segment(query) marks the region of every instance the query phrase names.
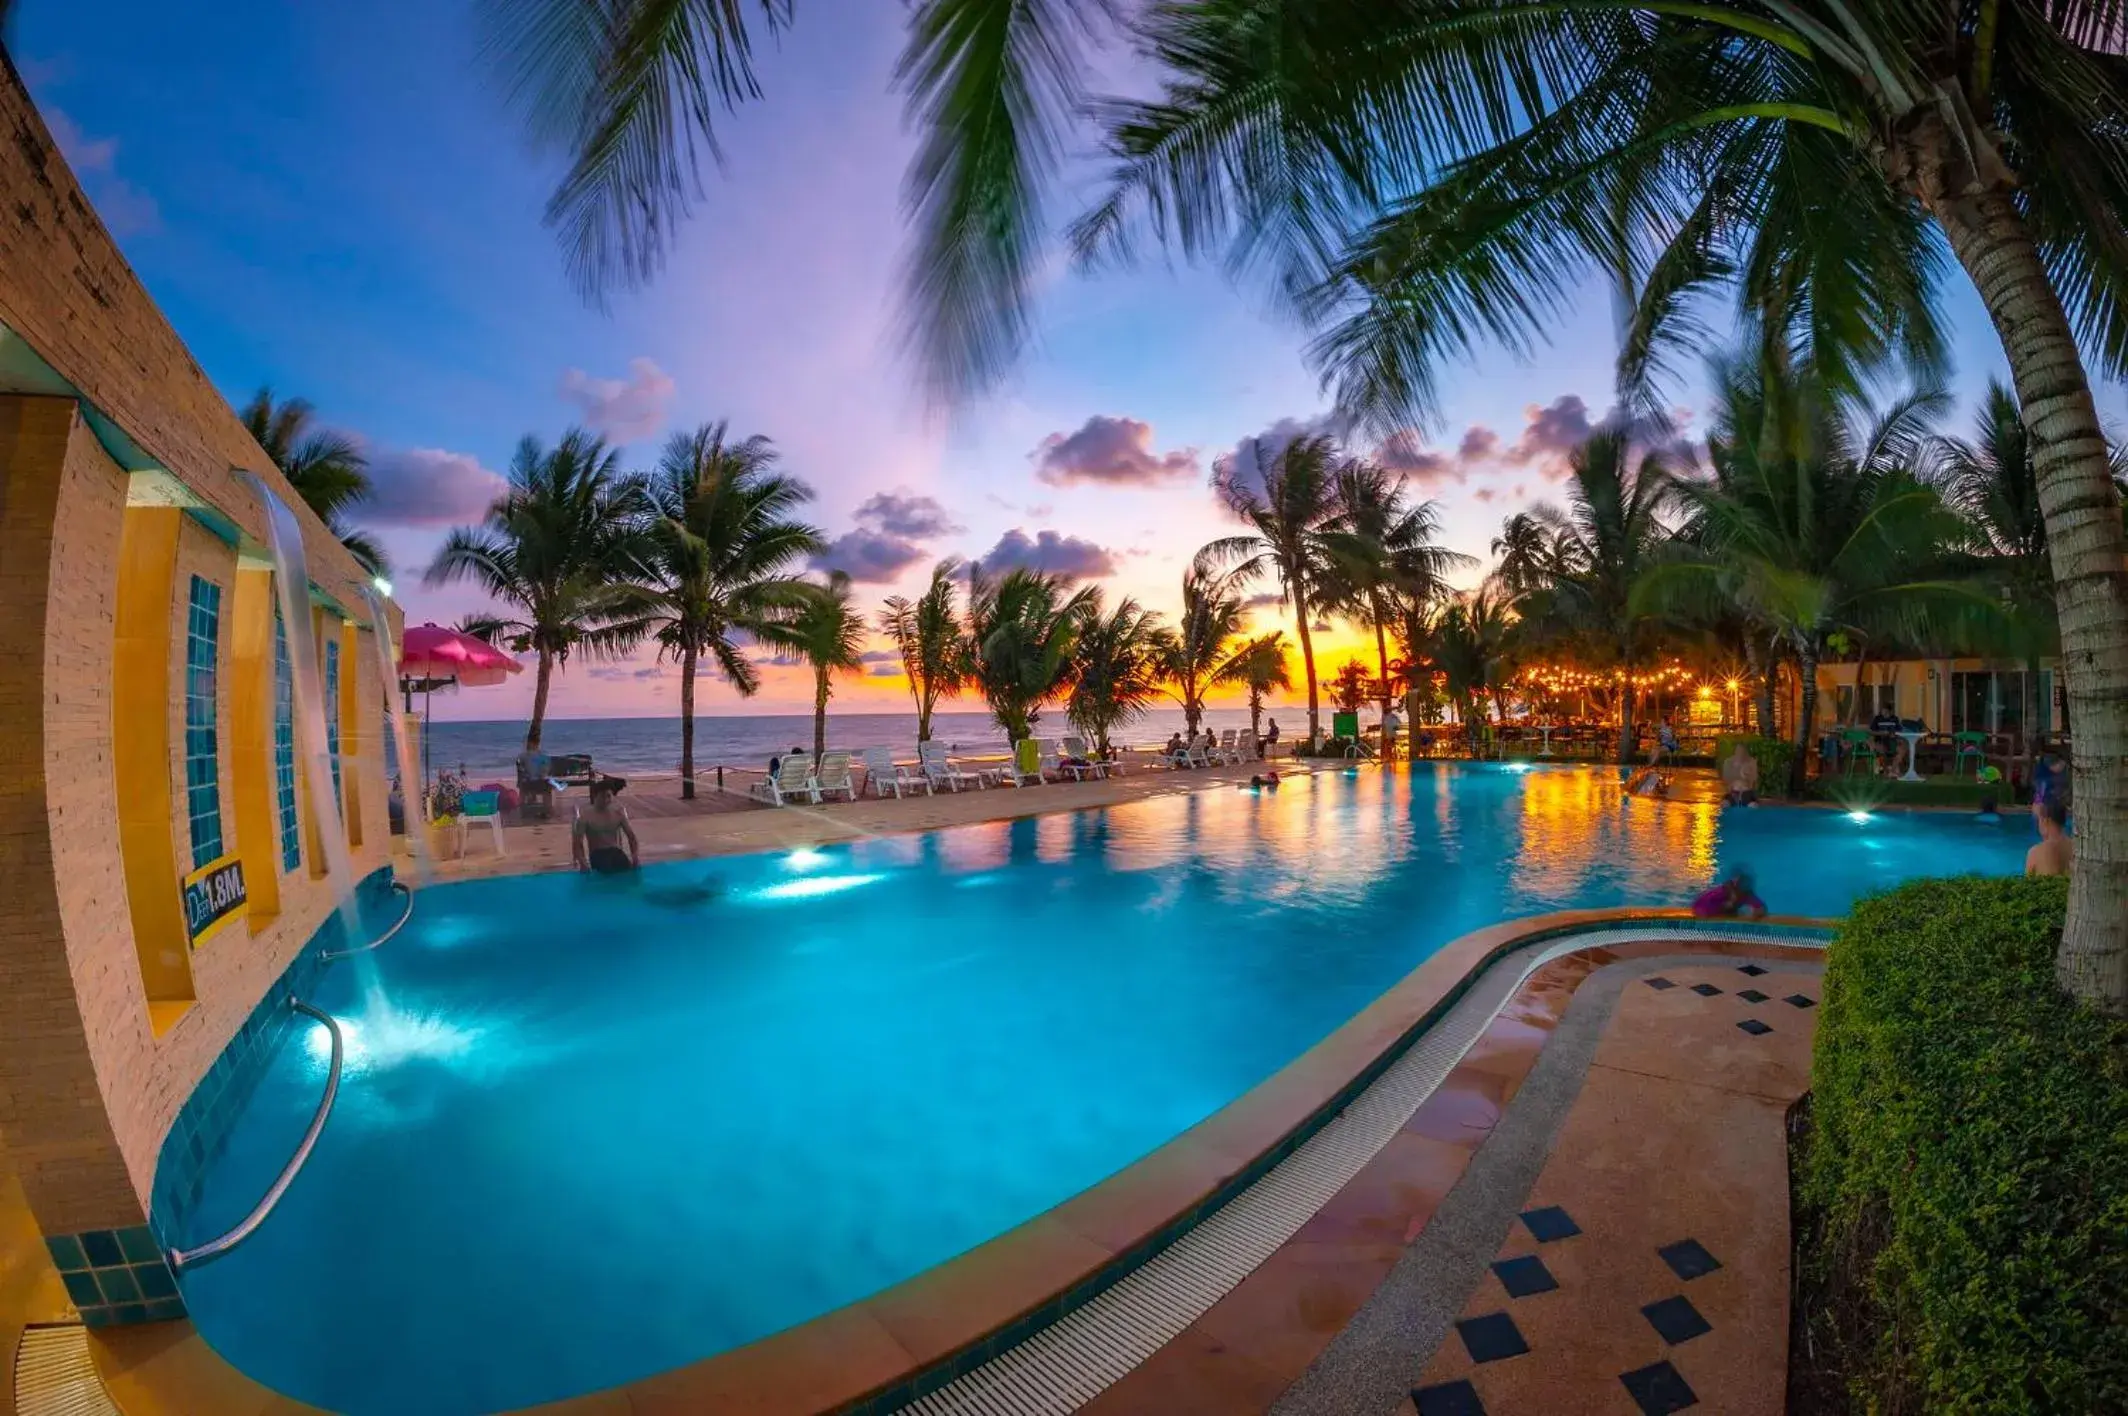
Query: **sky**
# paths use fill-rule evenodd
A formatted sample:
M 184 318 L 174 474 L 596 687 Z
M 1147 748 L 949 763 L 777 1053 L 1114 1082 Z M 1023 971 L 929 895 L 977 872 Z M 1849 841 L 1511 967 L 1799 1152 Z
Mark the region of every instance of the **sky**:
M 868 0 L 808 0 L 759 66 L 765 98 L 722 125 L 725 166 L 704 170 L 705 195 L 656 282 L 595 310 L 575 294 L 541 213 L 560 160 L 530 146 L 484 59 L 474 0 L 386 0 L 360 5 L 23 0 L 15 8 L 17 65 L 106 224 L 201 365 L 234 404 L 266 385 L 363 441 L 378 494 L 356 519 L 382 535 L 408 623 L 450 622 L 484 604 L 474 589 L 424 587 L 421 573 L 449 526 L 477 521 L 520 439 L 586 426 L 624 448 L 627 466 L 649 468 L 666 435 L 718 419 L 769 438 L 817 495 L 807 510 L 868 605 L 917 588 L 944 555 L 1059 570 L 1172 613 L 1184 567 L 1202 542 L 1235 531 L 1208 486 L 1212 463 L 1244 438 L 1321 419 L 1329 404 L 1302 356 L 1306 335 L 1220 271 L 1150 260 L 1131 270 L 1081 274 L 1059 255 L 1043 288 L 1038 344 L 1007 384 L 943 418 L 928 407 L 896 337 L 902 174 L 912 144 L 891 84 L 905 7 Z M 1440 506 L 1447 543 L 1482 559 L 1503 516 L 1555 492 L 1565 449 L 1609 408 L 1616 337 L 1610 296 L 1595 282 L 1527 360 L 1492 350 L 1445 374 L 1442 422 L 1387 451 Z M 646 652 L 625 663 L 571 663 L 556 683 L 556 717 L 660 715 L 676 711 L 678 671 Z M 2002 367 L 1998 344 L 1969 288 L 1952 274 L 1953 391 L 1966 405 Z M 811 707 L 806 671 L 772 664 L 752 701 L 719 680 L 701 684 L 701 713 L 775 712 Z M 437 700 L 438 718 L 514 718 L 530 706 L 528 673 L 504 687 Z M 892 710 L 908 704 L 905 682 L 878 660 L 834 691 L 838 708 Z M 1317 645 L 1324 678 L 1362 647 L 1341 625 Z M 1690 372 L 1671 392 L 1688 435 L 1704 392 Z M 2101 415 L 2118 423 L 2128 408 L 2118 387 L 2101 390 Z M 1282 623 L 1270 605 L 1254 611 L 1261 629 Z

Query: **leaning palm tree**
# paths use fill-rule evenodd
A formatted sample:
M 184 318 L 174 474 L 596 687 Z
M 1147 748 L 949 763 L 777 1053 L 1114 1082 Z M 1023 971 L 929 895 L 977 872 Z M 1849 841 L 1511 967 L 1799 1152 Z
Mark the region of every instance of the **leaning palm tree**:
M 2128 69 L 2119 56 L 2128 0 L 1741 0 L 1719 5 L 1593 0 L 1337 0 L 1276 11 L 1209 0 L 1181 0 L 1144 11 L 1133 35 L 1163 80 L 1155 96 L 1106 108 L 1113 189 L 1077 233 L 1085 252 L 1124 251 L 1138 232 L 1264 275 L 1321 331 L 1312 356 L 1344 407 L 1387 426 L 1438 412 L 1438 375 L 1486 343 L 1533 344 L 1594 269 L 1627 273 L 1638 300 L 1621 370 L 1637 395 L 1690 332 L 1702 292 L 1727 283 L 1760 326 L 1763 353 L 1805 349 L 1836 393 L 1852 392 L 1872 364 L 1899 355 L 1926 367 L 1942 357 L 1938 303 L 1947 253 L 1972 283 L 2003 344 L 2041 488 L 2078 749 L 2077 799 L 2095 849 L 2080 852 L 2059 964 L 2065 986 L 2115 1012 L 2128 1011 L 2128 782 L 2105 766 L 2128 756 L 2128 545 L 2084 360 L 2113 377 L 2128 364 Z
M 490 506 L 481 525 L 452 529 L 424 576 L 431 587 L 469 579 L 507 608 L 493 618 L 497 630 L 516 651 L 537 653 L 534 700 L 526 737 L 527 752 L 539 748 L 554 671 L 576 654 L 595 659 L 624 655 L 651 633 L 649 541 L 642 524 L 646 500 L 641 484 L 619 472 L 617 452 L 591 433 L 572 428 L 551 450 L 529 435 L 521 441 L 510 464 L 508 490 Z
M 1230 577 L 1210 576 L 1194 565 L 1184 573 L 1179 621 L 1160 647 L 1161 675 L 1172 686 L 1169 693 L 1184 710 L 1187 735 L 1194 740 L 1200 726 L 1208 692 L 1239 681 L 1243 664 L 1241 649 L 1236 647 L 1246 615 L 1242 597 L 1235 591 Z
M 777 455 L 768 438 L 758 435 L 734 441 L 722 421 L 671 436 L 647 488 L 652 518 L 648 526 L 652 592 L 644 609 L 662 658 L 672 658 L 680 667 L 681 797 L 693 800 L 696 678 L 703 657 L 710 659 L 743 698 L 757 692 L 760 677 L 743 649 L 743 640 L 757 637 L 781 615 L 803 602 L 811 587 L 794 572 L 806 557 L 825 547 L 817 530 L 791 516 L 813 494 L 803 481 L 775 470 Z
M 1157 698 L 1168 634 L 1155 614 L 1126 596 L 1111 610 L 1105 609 L 1098 589 L 1091 589 L 1080 606 L 1070 691 L 1064 708 L 1069 723 L 1093 742 L 1102 760 L 1112 756 L 1110 733 L 1141 718 L 1150 703 Z
M 317 426 L 313 406 L 300 398 L 276 403 L 270 388 L 261 388 L 240 412 L 240 418 L 270 460 L 304 501 L 371 575 L 386 575 L 389 565 L 380 543 L 369 533 L 347 526 L 344 514 L 371 494 L 366 457 L 359 442 L 349 435 Z
M 1241 664 L 1240 681 L 1246 686 L 1250 713 L 1252 738 L 1260 740 L 1262 736 L 1261 722 L 1266 700 L 1271 689 L 1291 690 L 1292 684 L 1282 631 L 1274 630 L 1249 640 L 1238 654 Z
M 1381 709 L 1386 716 L 1391 702 L 1388 636 L 1403 601 L 1438 601 L 1453 593 L 1449 578 L 1456 571 L 1476 565 L 1475 559 L 1438 544 L 1441 517 L 1436 502 L 1408 500 L 1405 480 L 1372 463 L 1357 459 L 1340 467 L 1336 479 L 1338 510 L 1324 539 L 1334 569 L 1332 578 L 1341 607 L 1374 632 Z
M 813 751 L 816 762 L 825 749 L 827 708 L 835 675 L 861 672 L 867 632 L 865 619 L 852 603 L 852 582 L 846 572 L 831 571 L 825 584 L 808 584 L 794 605 L 771 624 L 764 627 L 759 635 L 788 659 L 810 666 L 814 676 L 814 718 Z
M 939 698 L 957 693 L 966 681 L 965 644 L 957 611 L 955 579 L 960 563 L 949 558 L 936 564 L 924 594 L 913 601 L 899 595 L 888 597 L 880 617 L 880 627 L 897 651 L 917 709 L 919 744 L 930 740 L 933 711 Z
M 1291 610 L 1297 622 L 1307 688 L 1309 741 L 1316 742 L 1321 728 L 1311 622 L 1331 581 L 1333 563 L 1327 534 L 1337 513 L 1336 482 L 1338 467 L 1336 444 L 1327 436 L 1299 437 L 1269 456 L 1259 441 L 1251 438 L 1232 459 L 1223 459 L 1214 474 L 1214 486 L 1229 511 L 1251 528 L 1247 533 L 1212 541 L 1198 551 L 1195 564 L 1202 573 L 1222 574 L 1239 586 L 1266 575 L 1275 578 L 1283 605 Z
M 1093 593 L 1089 588 L 1071 594 L 1062 578 L 1018 567 L 994 579 L 983 574 L 979 565 L 971 567 L 966 625 L 968 677 L 985 700 L 1010 743 L 1029 737 L 1042 705 L 1070 686 L 1074 672 L 1073 653 L 1081 628 L 1082 614 Z
M 1477 724 L 1487 717 L 1486 701 L 1496 704 L 1513 675 L 1516 621 L 1516 599 L 1497 586 L 1486 585 L 1445 604 L 1433 623 L 1428 638 L 1431 657 L 1444 678 L 1446 691 L 1466 732 L 1475 732 Z

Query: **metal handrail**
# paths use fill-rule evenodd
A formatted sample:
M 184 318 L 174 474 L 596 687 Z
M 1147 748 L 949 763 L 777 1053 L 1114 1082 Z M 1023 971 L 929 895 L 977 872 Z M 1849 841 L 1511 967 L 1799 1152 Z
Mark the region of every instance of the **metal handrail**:
M 323 952 L 320 956 L 325 961 L 353 955 L 372 950 L 387 942 L 399 932 L 409 920 L 414 906 L 414 898 L 412 890 L 402 882 L 394 880 L 390 888 L 405 895 L 407 902 L 405 910 L 397 921 L 379 937 L 367 944 L 344 950 Z
M 321 1101 L 300 1143 L 265 1196 L 240 1223 L 216 1239 L 190 1249 L 172 1249 L 167 1252 L 167 1262 L 173 1271 L 224 1255 L 251 1236 L 270 1215 L 309 1159 L 333 1106 L 340 1083 L 344 1052 L 342 1032 L 335 1018 L 299 999 L 290 999 L 293 1009 L 324 1024 L 330 1033 L 331 1051 L 327 1083 Z

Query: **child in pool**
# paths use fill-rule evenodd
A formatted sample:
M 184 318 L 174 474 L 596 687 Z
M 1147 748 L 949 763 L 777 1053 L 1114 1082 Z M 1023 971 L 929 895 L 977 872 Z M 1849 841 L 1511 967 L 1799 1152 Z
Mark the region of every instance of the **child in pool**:
M 1754 892 L 1752 874 L 1746 869 L 1738 866 L 1726 879 L 1695 897 L 1691 909 L 1696 918 L 1731 918 L 1746 914 L 1755 919 L 1763 918 L 1767 913 L 1767 906 Z

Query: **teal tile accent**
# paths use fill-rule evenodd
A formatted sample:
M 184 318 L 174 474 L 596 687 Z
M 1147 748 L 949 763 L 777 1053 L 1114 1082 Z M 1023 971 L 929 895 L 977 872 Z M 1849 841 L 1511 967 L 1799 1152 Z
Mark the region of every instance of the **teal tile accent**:
M 102 1290 L 105 1302 L 122 1303 L 138 1301 L 142 1296 L 131 1269 L 120 1267 L 95 1271 L 95 1276 Z
M 49 1237 L 45 1243 L 55 1265 L 63 1273 L 86 1269 L 90 1265 L 79 1241 L 72 1234 Z
M 178 1291 L 174 1276 L 159 1258 L 156 1262 L 134 1265 L 130 1270 L 143 1297 L 151 1300 L 177 1297 Z
M 190 580 L 186 647 L 185 708 L 185 777 L 193 867 L 197 869 L 223 854 L 223 836 L 219 797 L 216 705 L 221 587 L 195 575 Z
M 162 1255 L 148 1227 L 141 1224 L 118 1232 L 118 1239 L 124 1258 L 131 1264 L 153 1263 L 159 1267 L 162 1262 Z
M 146 1321 L 165 1321 L 181 1319 L 187 1316 L 186 1309 L 181 1301 L 171 1299 L 146 1304 Z
M 100 1305 L 104 1300 L 92 1274 L 84 1271 L 66 1272 L 61 1275 L 70 1300 L 78 1307 L 86 1308 Z
M 94 1329 L 115 1325 L 115 1309 L 93 1308 L 83 1309 L 80 1315 L 84 1326 Z
M 120 1264 L 125 1260 L 113 1231 L 107 1230 L 84 1231 L 78 1237 L 91 1265 L 99 1268 Z

